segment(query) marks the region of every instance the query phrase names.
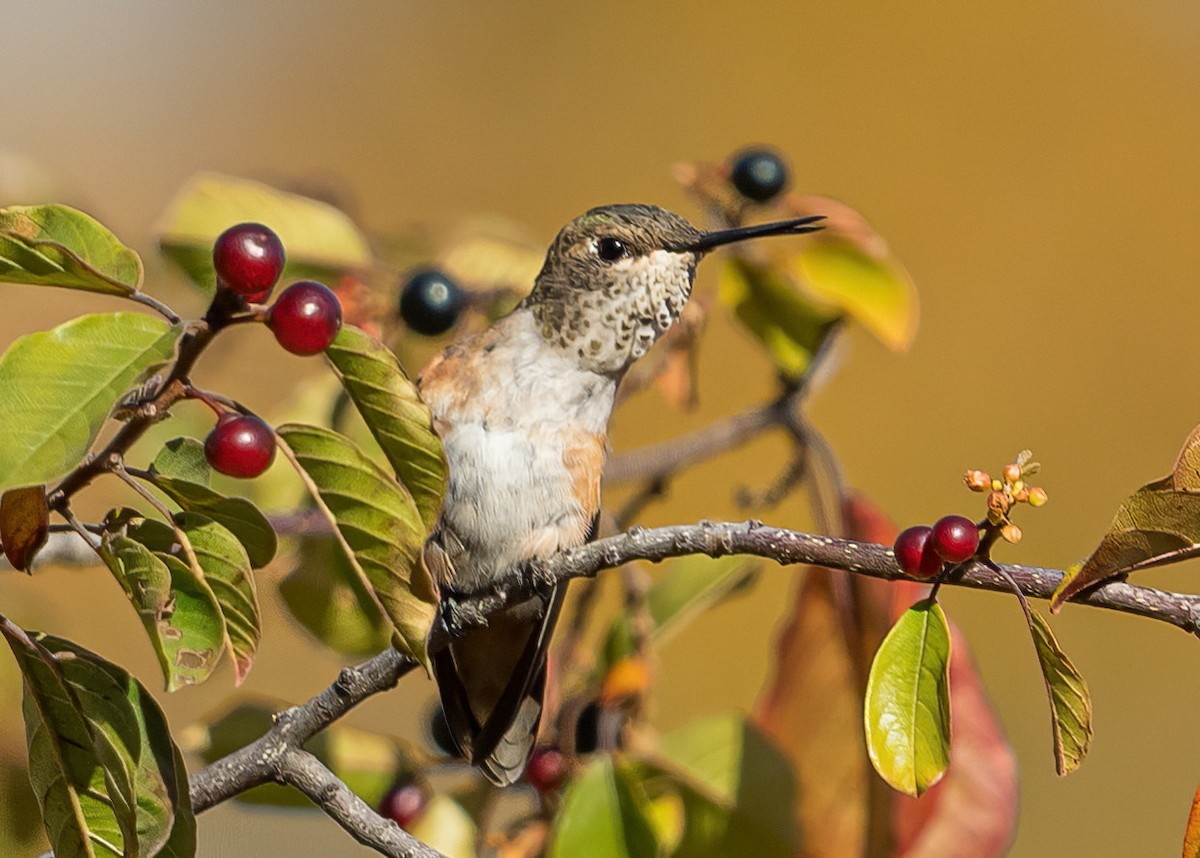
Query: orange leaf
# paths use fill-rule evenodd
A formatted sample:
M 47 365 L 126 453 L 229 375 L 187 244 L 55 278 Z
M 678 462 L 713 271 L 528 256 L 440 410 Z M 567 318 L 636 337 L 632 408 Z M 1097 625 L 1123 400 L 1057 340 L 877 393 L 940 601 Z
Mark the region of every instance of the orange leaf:
M 1198 788 L 1193 800 L 1188 820 L 1182 853 L 1183 858 L 1200 858 L 1200 788 Z

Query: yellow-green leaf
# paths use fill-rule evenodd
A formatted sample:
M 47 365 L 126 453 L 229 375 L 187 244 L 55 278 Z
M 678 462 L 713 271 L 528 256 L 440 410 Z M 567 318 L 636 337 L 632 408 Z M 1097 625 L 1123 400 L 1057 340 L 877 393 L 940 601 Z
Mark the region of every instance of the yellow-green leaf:
M 877 257 L 856 244 L 843 238 L 819 236 L 794 258 L 794 265 L 802 285 L 817 299 L 838 308 L 863 325 L 884 344 L 896 351 L 906 351 L 915 336 L 918 320 L 918 298 L 916 289 L 904 267 L 893 257 Z
M 213 241 L 228 227 L 247 221 L 264 223 L 278 234 L 284 246 L 287 260 L 283 280 L 310 277 L 321 279 L 368 267 L 373 258 L 363 235 L 346 214 L 329 204 L 250 180 L 213 173 L 201 173 L 192 177 L 173 199 L 158 226 L 160 246 L 167 256 L 182 267 L 192 280 L 210 293 L 216 285 L 211 257 Z
M 138 292 L 143 276 L 142 262 L 136 252 L 126 247 L 106 228 L 87 214 L 66 206 L 56 205 L 18 206 L 0 209 L 0 281 L 62 287 L 125 296 Z
M 342 547 L 332 537 L 312 536 L 298 539 L 294 568 L 279 584 L 280 595 L 293 617 L 315 638 L 341 655 L 362 656 L 378 652 L 389 644 L 393 628 L 372 593 L 346 557 Z
M 446 480 L 446 464 L 439 437 L 434 433 L 429 409 L 420 398 L 415 386 L 407 377 L 394 354 L 381 343 L 360 329 L 345 325 L 325 352 L 352 400 L 401 481 L 408 490 L 417 506 L 426 529 L 432 528 L 441 506 Z
M 117 399 L 147 370 L 172 356 L 178 331 L 161 319 L 137 313 L 114 313 L 82 316 L 48 331 L 27 335 L 16 340 L 0 358 L 0 390 L 5 391 L 0 403 L 0 489 L 50 482 L 62 476 L 82 461 Z
M 287 424 L 277 427 L 277 433 L 300 468 L 322 511 L 334 525 L 346 554 L 395 627 L 401 647 L 428 668 L 427 638 L 438 610 L 435 589 L 420 559 L 425 530 L 419 511 L 405 487 L 379 467 L 345 436 L 330 430 L 299 424 Z
M 736 317 L 763 345 L 781 373 L 792 379 L 799 379 L 807 372 L 813 359 L 840 317 L 840 313 L 818 305 L 800 294 L 795 284 L 776 269 L 754 263 L 737 256 L 731 256 L 722 264 L 718 282 L 719 294 L 723 303 L 734 311 Z
M 1092 735 L 1092 710 L 1089 691 L 1085 680 L 1060 648 L 1046 621 L 1038 613 L 1030 611 L 1030 625 L 1050 700 L 1056 770 L 1059 775 L 1068 774 L 1079 767 L 1087 753 Z
M 651 818 L 651 809 L 644 789 L 630 770 L 610 757 L 602 756 L 592 761 L 568 787 L 552 830 L 548 858 L 572 858 L 585 855 L 591 858 L 651 858 L 660 852 Z
M 893 788 L 910 795 L 919 796 L 942 777 L 949 763 L 950 727 L 949 677 L 950 639 L 948 626 L 941 608 L 936 602 L 924 600 L 906 611 L 892 628 L 876 653 L 868 678 L 864 719 L 869 757 L 876 770 Z

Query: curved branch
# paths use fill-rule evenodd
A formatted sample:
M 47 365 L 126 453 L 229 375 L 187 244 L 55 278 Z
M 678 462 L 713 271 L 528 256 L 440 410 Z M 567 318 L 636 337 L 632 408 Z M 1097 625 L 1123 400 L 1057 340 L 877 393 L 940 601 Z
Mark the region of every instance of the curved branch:
M 702 523 L 649 529 L 640 528 L 561 553 L 503 578 L 492 592 L 469 595 L 444 594 L 442 620 L 431 636 L 430 651 L 434 653 L 470 628 L 486 625 L 489 616 L 511 601 L 516 603 L 560 581 L 587 576 L 637 560 L 656 561 L 696 554 L 717 557 L 734 554 L 755 555 L 785 564 L 813 565 L 886 580 L 915 580 L 898 569 L 891 547 L 793 531 L 750 521 L 741 523 Z M 193 774 L 189 780 L 194 808 L 198 813 L 261 783 L 281 779 L 288 754 L 369 696 L 391 689 L 416 663 L 396 650 L 386 650 L 358 666 L 344 669 L 332 686 L 305 703 L 282 712 L 265 736 Z M 1114 580 L 1078 596 L 1073 602 L 1163 621 L 1200 638 L 1200 596 L 1170 592 Z M 981 562 L 971 561 L 942 584 L 1010 593 L 1009 576 L 1025 596 L 1049 600 L 1065 572 L 1049 568 L 1006 565 L 996 571 Z M 317 803 L 334 815 L 322 800 Z

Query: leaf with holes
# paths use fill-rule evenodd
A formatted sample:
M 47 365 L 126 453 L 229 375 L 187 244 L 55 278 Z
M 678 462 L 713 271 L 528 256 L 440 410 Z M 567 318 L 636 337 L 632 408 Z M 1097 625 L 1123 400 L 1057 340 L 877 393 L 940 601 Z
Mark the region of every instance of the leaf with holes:
M 433 430 L 429 409 L 421 399 L 414 384 L 408 379 L 394 354 L 375 338 L 352 326 L 343 326 L 325 354 L 339 376 L 346 390 L 401 481 L 412 496 L 427 530 L 432 527 L 441 505 L 446 483 L 446 464 L 440 440 Z
M 212 263 L 212 248 L 215 240 L 225 229 L 242 222 L 260 222 L 271 228 L 280 238 L 286 250 L 286 266 L 282 277 L 284 281 L 305 278 L 326 279 L 370 266 L 372 259 L 370 249 L 362 233 L 345 213 L 324 202 L 281 190 L 256 181 L 213 173 L 201 173 L 192 177 L 171 202 L 158 227 L 160 247 L 166 256 L 180 266 L 193 282 L 210 294 L 215 288 L 215 273 Z
M 277 436 L 283 441 L 323 512 L 334 525 L 347 555 L 364 582 L 368 584 L 394 626 L 406 652 L 428 668 L 427 638 L 437 612 L 437 596 L 420 557 L 426 530 L 416 505 L 404 486 L 380 468 L 346 437 L 330 430 L 299 424 L 287 424 L 277 427 Z
M 18 206 L 0 209 L 0 282 L 53 286 L 126 296 L 138 292 L 143 276 L 142 262 L 136 252 L 123 245 L 115 235 L 89 215 L 70 207 L 58 205 Z
M 873 660 L 867 684 L 864 720 L 869 757 L 876 770 L 894 789 L 917 797 L 941 779 L 949 763 L 950 731 L 949 676 L 950 638 L 948 626 L 941 608 L 936 602 L 926 600 L 916 604 L 902 615 L 884 640 Z
M 82 316 L 48 331 L 27 335 L 16 340 L 0 358 L 0 389 L 5 393 L 0 405 L 0 490 L 54 481 L 81 462 L 119 396 L 130 388 L 145 371 L 171 357 L 179 331 L 161 319 L 137 313 L 114 313 Z
M 235 682 L 240 684 L 251 669 L 261 635 L 261 615 L 256 588 L 247 553 L 233 533 L 211 518 L 198 513 L 183 512 L 175 516 L 175 524 L 187 538 L 196 560 L 194 570 L 214 594 L 224 621 L 226 638 L 235 671 Z M 160 521 L 144 520 L 128 528 L 128 536 L 161 556 L 166 555 L 188 562 L 188 552 L 182 549 L 176 530 Z
M 220 607 L 212 590 L 188 565 L 175 556 L 156 554 L 140 542 L 123 535 L 107 534 L 99 549 L 102 558 L 129 598 L 144 625 L 161 666 L 168 692 L 205 681 L 215 669 L 225 648 L 225 624 Z
M 194 854 L 194 823 L 181 756 L 170 738 L 163 715 L 145 689 L 124 670 L 69 642 L 49 636 L 32 635 L 0 617 L 0 629 L 20 667 L 25 681 L 24 713 L 29 750 L 30 778 L 42 809 L 46 832 L 57 856 L 184 855 Z

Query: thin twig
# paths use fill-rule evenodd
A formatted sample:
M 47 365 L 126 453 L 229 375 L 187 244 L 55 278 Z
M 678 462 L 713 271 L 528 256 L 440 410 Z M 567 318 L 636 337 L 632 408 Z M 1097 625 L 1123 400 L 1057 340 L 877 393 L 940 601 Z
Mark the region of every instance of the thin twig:
M 149 295 L 140 291 L 136 291 L 126 296 L 130 299 L 154 310 L 166 318 L 172 325 L 177 324 L 181 321 L 181 317 L 172 310 L 168 305 Z

